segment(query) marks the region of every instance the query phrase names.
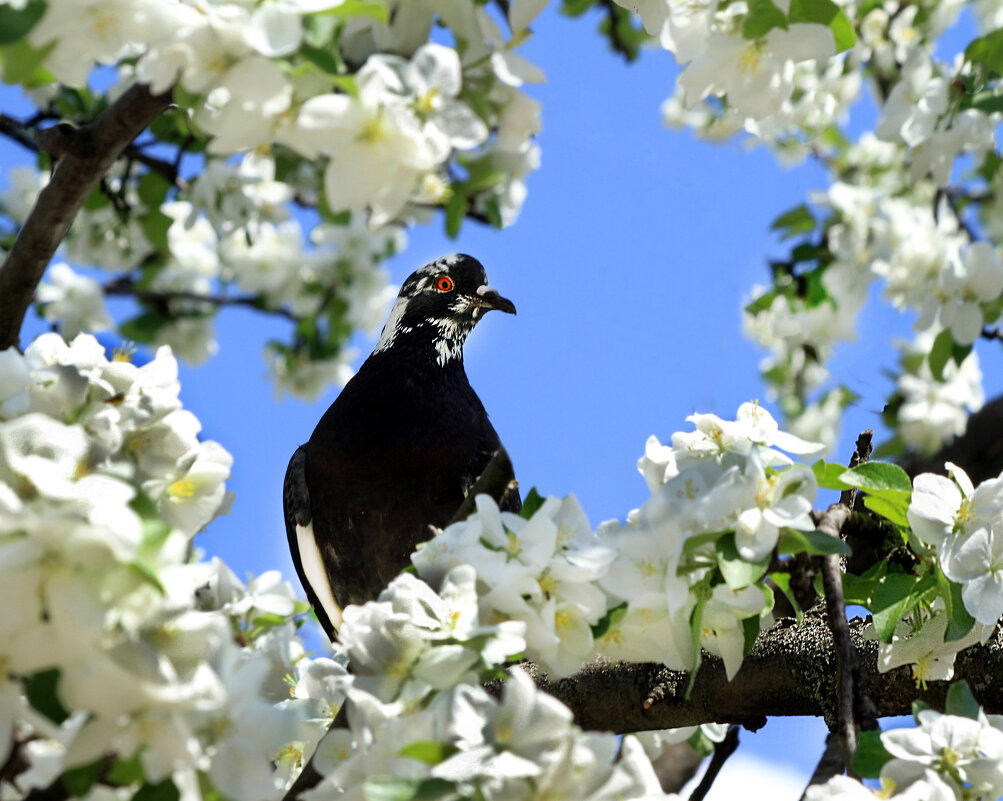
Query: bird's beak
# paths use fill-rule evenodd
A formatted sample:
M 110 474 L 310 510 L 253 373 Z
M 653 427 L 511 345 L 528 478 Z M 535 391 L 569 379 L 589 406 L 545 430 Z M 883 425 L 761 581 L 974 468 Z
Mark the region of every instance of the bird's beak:
M 488 285 L 481 285 L 476 291 L 477 296 L 474 301 L 485 310 L 496 309 L 507 313 L 516 314 L 516 309 L 513 303 L 508 299 L 503 297 L 492 287 Z

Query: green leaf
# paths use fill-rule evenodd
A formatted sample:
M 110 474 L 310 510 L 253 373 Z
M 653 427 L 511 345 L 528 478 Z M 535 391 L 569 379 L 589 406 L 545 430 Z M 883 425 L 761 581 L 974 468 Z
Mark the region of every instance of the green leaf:
M 850 547 L 843 541 L 820 531 L 799 531 L 792 529 L 784 529 L 778 544 L 778 551 L 780 555 L 805 552 L 810 555 L 821 555 L 836 554 L 848 556 L 852 554 Z
M 985 36 L 977 38 L 968 45 L 965 50 L 965 56 L 966 60 L 984 65 L 994 73 L 1003 74 L 1003 29 L 999 29 Z
M 791 588 L 791 574 L 782 572 L 770 573 L 769 577 L 788 599 L 795 613 L 797 623 L 801 624 L 804 614 Z
M 173 222 L 171 218 L 161 212 L 158 206 L 152 208 L 146 213 L 140 216 L 139 221 L 144 234 L 152 246 L 160 252 L 165 253 L 169 251 L 167 232 Z
M 131 785 L 139 782 L 143 780 L 144 774 L 139 754 L 138 753 L 128 760 L 117 759 L 115 763 L 109 772 L 107 778 L 111 784 L 120 785 Z
M 866 490 L 871 493 L 882 493 L 888 491 L 896 493 L 910 493 L 912 488 L 911 482 L 906 472 L 900 466 L 890 463 L 873 461 L 861 464 L 854 468 L 848 469 L 840 476 L 840 480 L 851 486 Z
M 913 608 L 927 591 L 935 587 L 937 582 L 935 576 L 918 577 L 910 574 L 890 573 L 878 580 L 875 589 L 871 609 L 875 631 L 881 642 L 890 643 L 897 625 Z
M 756 615 L 742 619 L 744 639 L 743 656 L 747 656 L 753 648 L 760 631 L 760 615 Z
M 997 86 L 976 93 L 965 100 L 962 105 L 962 108 L 974 108 L 988 114 L 999 112 L 1003 112 L 1003 87 Z
M 421 740 L 410 743 L 398 752 L 398 756 L 413 759 L 431 765 L 437 765 L 460 751 L 456 746 L 432 740 Z
M 955 343 L 951 355 L 954 362 L 959 366 L 971 352 L 973 347 L 973 344 L 962 345 Z M 996 302 L 1000 302 L 998 299 Z
M 939 382 L 943 382 L 943 372 L 946 365 L 951 356 L 954 345 L 954 341 L 949 329 L 944 329 L 936 336 L 928 356 L 928 362 L 934 379 Z
M 847 605 L 853 604 L 872 609 L 878 581 L 885 576 L 889 565 L 886 561 L 881 561 L 869 568 L 864 574 L 857 576 L 847 572 L 843 576 L 843 586 L 844 600 Z
M 965 608 L 962 596 L 962 585 L 949 580 L 938 567 L 937 572 L 937 578 L 941 596 L 945 604 L 945 610 L 949 618 L 944 637 L 945 642 L 952 642 L 963 638 L 971 631 L 975 624 L 975 620 Z
M 60 701 L 57 690 L 60 674 L 58 669 L 54 668 L 33 674 L 28 680 L 26 694 L 28 701 L 33 708 L 59 725 L 68 718 L 69 714 Z
M 92 763 L 67 770 L 63 773 L 62 780 L 71 797 L 81 797 L 87 794 L 100 776 L 104 767 L 105 759 L 103 755 Z
M 596 624 L 591 627 L 593 638 L 597 640 L 605 636 L 611 628 L 623 618 L 627 610 L 628 602 L 623 602 L 608 611 Z
M 138 791 L 132 796 L 132 801 L 179 801 L 180 793 L 170 778 L 154 784 L 147 783 L 140 787 Z
M 788 29 L 788 23 L 785 14 L 770 0 L 750 0 L 748 13 L 742 25 L 742 35 L 745 39 L 754 40 L 762 38 L 772 29 L 778 27 Z
M 424 779 L 383 776 L 367 778 L 363 784 L 363 791 L 366 801 L 432 801 L 457 794 L 453 783 L 440 779 Z
M 886 749 L 880 739 L 881 731 L 861 731 L 858 736 L 857 748 L 852 760 L 852 766 L 855 773 L 862 778 L 878 778 L 882 769 L 886 763 L 892 759 L 892 755 Z
M 960 680 L 951 684 L 947 692 L 945 710 L 947 714 L 977 720 L 981 710 L 981 706 L 974 696 L 966 680 Z
M 288 621 L 288 617 L 272 613 L 262 613 L 255 616 L 251 621 L 253 626 L 264 628 L 271 628 L 276 626 L 283 625 Z
M 17 10 L 9 5 L 0 5 L 0 45 L 7 45 L 23 38 L 35 25 L 46 11 L 46 3 L 41 0 L 30 0 L 23 9 Z
M 150 311 L 119 324 L 119 331 L 124 338 L 139 342 L 147 343 L 153 341 L 158 331 L 170 321 L 168 317 L 158 312 Z
M 563 0 L 561 9 L 561 13 L 568 16 L 575 17 L 579 16 L 594 5 L 595 0 Z
M 354 75 L 339 75 L 331 78 L 332 82 L 345 93 L 354 98 L 359 98 L 359 93 L 358 86 Z
M 899 526 L 907 529 L 909 525 L 906 515 L 909 503 L 909 496 L 903 492 L 899 501 L 882 495 L 865 495 L 863 502 L 866 508 Z
M 917 699 L 912 702 L 911 709 L 912 714 L 917 724 L 919 723 L 918 714 L 922 711 L 931 709 L 930 705 L 921 699 Z
M 389 9 L 385 3 L 368 0 L 344 0 L 341 4 L 315 12 L 312 12 L 318 15 L 330 15 L 344 18 L 355 17 L 366 17 L 375 20 L 381 24 L 386 24 L 389 20 Z
M 770 559 L 770 555 L 759 562 L 753 563 L 745 560 L 738 554 L 734 533 L 728 533 L 718 539 L 715 554 L 721 574 L 729 588 L 736 590 L 744 588 L 756 582 L 765 575 Z
M 160 205 L 165 201 L 171 185 L 164 176 L 159 173 L 150 171 L 142 175 L 137 182 L 137 194 L 148 210 L 159 209 Z
M 83 208 L 88 211 L 94 211 L 99 210 L 110 205 L 111 201 L 106 193 L 102 190 L 101 186 L 95 186 L 84 201 Z
M 852 488 L 849 484 L 844 483 L 840 478 L 846 470 L 845 465 L 837 463 L 827 463 L 820 460 L 812 465 L 812 470 L 816 478 L 819 488 L 843 491 Z
M 684 554 L 690 554 L 698 551 L 704 546 L 710 543 L 714 543 L 719 539 L 727 534 L 732 533 L 731 530 L 720 530 L 722 531 L 709 532 L 687 537 L 684 541 L 682 550 Z
M 534 485 L 529 491 L 523 502 L 520 513 L 521 517 L 528 520 L 543 505 L 545 501 L 544 497 L 539 494 Z
M 333 75 L 339 75 L 345 72 L 345 66 L 334 48 L 328 50 L 303 44 L 298 51 L 303 57 L 326 73 Z
M 692 735 L 687 739 L 687 743 L 701 756 L 706 757 L 714 753 L 715 749 L 715 743 L 709 739 L 700 726 L 698 726 Z
M 446 232 L 449 237 L 455 239 L 458 234 L 467 210 L 467 200 L 466 196 L 459 186 L 454 185 L 451 193 L 445 207 L 446 216 L 445 223 Z
M 744 308 L 744 311 L 753 316 L 757 315 L 761 312 L 769 309 L 779 294 L 776 290 L 761 294 L 757 297 Z
M 815 219 L 807 205 L 802 204 L 781 214 L 771 223 L 770 230 L 779 231 L 783 240 L 801 233 L 805 233 L 814 229 L 816 223 Z
M 2 75 L 4 83 L 20 85 L 27 89 L 31 89 L 54 82 L 54 76 L 41 66 L 58 42 L 54 41 L 41 47 L 35 47 L 26 38 L 9 45 L 0 47 L 0 62 L 2 62 Z
M 689 698 L 702 662 L 702 619 L 704 608 L 710 596 L 709 585 L 705 583 L 706 593 L 696 593 L 698 600 L 691 614 L 691 639 L 694 655 L 694 663 L 689 673 L 689 678 L 684 698 Z M 693 589 L 695 590 L 701 585 L 697 584 Z
M 790 23 L 815 23 L 828 26 L 833 34 L 837 53 L 852 48 L 856 42 L 856 36 L 853 25 L 839 6 L 831 0 L 792 0 L 788 16 Z
M 143 529 L 143 537 L 139 552 L 141 557 L 145 559 L 153 559 L 158 553 L 170 534 L 173 528 L 162 520 L 155 504 L 145 493 L 139 493 L 128 505 L 141 517 Z
M 166 588 L 161 581 L 158 571 L 155 566 L 148 561 L 138 556 L 136 559 L 128 563 L 128 568 L 141 580 L 151 585 L 157 590 L 159 594 L 166 596 L 167 592 Z

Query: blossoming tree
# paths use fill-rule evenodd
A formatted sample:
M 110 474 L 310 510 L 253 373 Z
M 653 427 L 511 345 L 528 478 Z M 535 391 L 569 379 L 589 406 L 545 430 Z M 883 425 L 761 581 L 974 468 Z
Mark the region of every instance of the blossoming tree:
M 191 539 L 229 505 L 230 456 L 180 403 L 176 356 L 198 363 L 213 355 L 213 316 L 234 304 L 289 320 L 288 340 L 267 343 L 270 369 L 281 388 L 309 396 L 350 374 L 347 336 L 380 324 L 390 291 L 381 262 L 404 246 L 406 227 L 441 218 L 451 234 L 468 218 L 501 227 L 514 223 L 538 158 L 539 106 L 522 88 L 542 75 L 518 53 L 545 1 L 310 0 L 216 3 L 194 0 L 0 0 L 0 72 L 30 93 L 38 112 L 25 120 L 0 114 L 0 132 L 37 154 L 39 170 L 11 172 L 0 199 L 0 780 L 3 798 L 44 801 L 359 799 L 363 800 L 663 797 L 649 758 L 679 739 L 716 754 L 700 794 L 735 744 L 737 725 L 757 726 L 767 715 L 823 715 L 833 734 L 806 798 L 872 797 L 858 777 L 879 779 L 885 797 L 988 798 L 1003 794 L 1003 649 L 995 631 L 1003 612 L 1003 475 L 972 477 L 954 462 L 911 479 L 900 467 L 872 460 L 866 434 L 848 467 L 816 459 L 849 397 L 825 367 L 835 344 L 853 334 L 856 314 L 874 281 L 897 308 L 919 310 L 916 341 L 905 349 L 887 415 L 894 451 L 936 452 L 984 402 L 974 342 L 998 339 L 1003 289 L 995 135 L 1003 70 L 1002 6 L 973 3 L 980 34 L 948 65 L 933 48 L 965 3 L 807 0 L 564 2 L 569 16 L 597 7 L 612 48 L 631 58 L 644 43 L 669 49 L 684 68 L 664 116 L 711 139 L 747 135 L 788 160 L 812 156 L 832 172 L 829 190 L 778 217 L 774 227 L 797 242 L 745 309 L 749 334 L 770 351 L 763 373 L 786 417 L 785 429 L 759 404 L 742 404 L 733 420 L 700 413 L 666 445 L 651 437 L 638 464 L 651 495 L 640 508 L 593 529 L 575 498 L 528 497 L 522 517 L 500 512 L 490 497 L 424 545 L 376 602 L 349 608 L 331 657 L 310 657 L 298 636 L 308 609 L 274 571 L 242 584 L 224 564 L 195 556 Z M 875 131 L 850 142 L 841 120 L 867 86 L 881 108 Z M 90 333 L 111 328 L 156 354 L 140 367 L 127 345 L 108 353 Z M 19 333 L 32 305 L 56 329 L 24 344 Z M 917 727 L 880 733 L 879 717 L 913 712 Z M 133 313 L 113 321 L 106 297 L 131 297 Z M 840 491 L 840 503 L 815 510 L 819 488 Z M 869 609 L 869 621 L 846 621 L 847 602 Z

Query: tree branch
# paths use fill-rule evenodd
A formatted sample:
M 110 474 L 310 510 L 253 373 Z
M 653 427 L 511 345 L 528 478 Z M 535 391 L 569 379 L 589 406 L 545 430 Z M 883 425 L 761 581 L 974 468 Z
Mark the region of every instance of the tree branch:
M 153 96 L 146 85 L 134 84 L 92 122 L 74 131 L 49 183 L 42 191 L 34 208 L 19 233 L 0 271 L 0 350 L 17 345 L 24 317 L 46 268 L 86 198 L 125 148 L 170 104 L 170 92 Z M 67 136 L 64 128 L 59 134 Z
M 711 722 L 759 724 L 767 716 L 822 716 L 830 724 L 837 718 L 838 669 L 832 636 L 822 615 L 808 613 L 800 626 L 787 619 L 762 634 L 731 683 L 727 680 L 722 659 L 705 653 L 688 698 L 689 674 L 653 664 L 591 662 L 573 677 L 552 681 L 533 665 L 523 664 L 543 690 L 555 696 L 570 708 L 583 729 L 624 733 L 688 726 Z M 925 690 L 917 687 L 909 666 L 878 674 L 877 665 L 878 641 L 864 639 L 865 622 L 857 617 L 847 624 L 856 660 L 870 678 L 868 694 L 873 703 L 875 717 L 911 714 L 912 703 L 917 697 L 942 710 L 949 681 L 929 681 Z M 967 679 L 987 713 L 1003 713 L 1003 636 L 999 631 L 987 645 L 973 647 L 957 655 L 955 679 Z M 655 687 L 663 689 L 658 700 L 645 708 L 645 702 Z
M 834 639 L 837 662 L 838 690 L 837 695 L 837 718 L 830 727 L 834 731 L 838 731 L 842 744 L 844 761 L 849 769 L 856 748 L 857 732 L 854 716 L 854 687 L 853 676 L 856 660 L 856 654 L 851 643 L 842 588 L 842 573 L 839 554 L 832 554 L 822 557 L 821 572 L 826 605 L 826 615 L 829 627 Z M 838 539 L 840 530 L 850 515 L 850 509 L 840 502 L 829 507 L 817 525 L 817 530 L 822 531 Z
M 838 716 L 831 729 L 839 733 L 843 751 L 843 760 L 849 775 L 854 776 L 851 766 L 857 743 L 858 723 L 857 710 L 866 707 L 866 678 L 862 676 L 850 638 L 842 586 L 843 565 L 839 555 L 831 554 L 821 558 L 821 571 L 828 624 L 834 640 L 838 667 Z M 816 524 L 817 529 L 837 539 L 841 538 L 842 528 L 850 517 L 857 494 L 856 488 L 841 492 L 840 502 L 829 507 Z M 866 430 L 859 435 L 849 467 L 853 468 L 868 460 L 872 449 L 871 442 L 873 430 Z
M 703 777 L 689 797 L 689 801 L 703 801 L 725 763 L 736 750 L 739 744 L 739 726 L 733 725 L 728 730 L 724 740 L 716 744 L 714 752 Z
M 64 123 L 45 130 L 35 131 L 35 126 L 41 121 L 52 119 L 53 115 L 40 114 L 27 121 L 22 121 L 0 113 L 0 135 L 6 136 L 32 152 L 48 151 L 54 158 L 60 158 L 65 152 L 67 143 L 76 129 L 71 125 Z M 123 149 L 121 155 L 145 166 L 150 170 L 160 174 L 173 185 L 182 190 L 189 188 L 187 181 L 179 176 L 180 158 L 185 151 L 185 144 L 178 148 L 178 158 L 173 162 L 150 155 L 144 148 L 150 146 L 152 141 L 142 145 L 130 144 Z M 59 131 L 65 131 L 69 134 L 65 139 L 59 135 Z
M 181 290 L 148 290 L 139 288 L 129 276 L 123 276 L 104 285 L 102 289 L 105 294 L 111 296 L 130 296 L 156 307 L 166 307 L 170 301 L 186 301 L 206 303 L 217 307 L 224 306 L 244 306 L 266 314 L 276 315 L 292 321 L 299 320 L 289 309 L 263 306 L 259 297 L 254 296 L 205 295 L 194 292 Z
M 816 785 L 824 784 L 832 777 L 843 773 L 846 768 L 843 758 L 843 751 L 841 739 L 836 732 L 831 731 L 827 734 L 825 749 L 801 797 L 801 801 L 805 799 L 809 788 Z

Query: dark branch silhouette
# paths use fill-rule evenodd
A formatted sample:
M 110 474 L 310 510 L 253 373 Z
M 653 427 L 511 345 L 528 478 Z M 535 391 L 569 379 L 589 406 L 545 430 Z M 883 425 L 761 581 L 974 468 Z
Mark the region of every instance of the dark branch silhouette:
M 94 120 L 78 129 L 67 126 L 57 126 L 59 131 L 38 140 L 41 147 L 53 147 L 59 160 L 52 177 L 19 233 L 0 271 L 0 349 L 18 345 L 20 329 L 37 287 L 51 259 L 87 197 L 121 153 L 170 103 L 170 93 L 154 96 L 145 85 L 134 84 Z

